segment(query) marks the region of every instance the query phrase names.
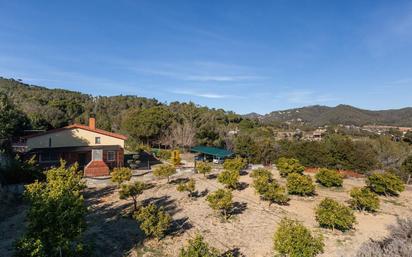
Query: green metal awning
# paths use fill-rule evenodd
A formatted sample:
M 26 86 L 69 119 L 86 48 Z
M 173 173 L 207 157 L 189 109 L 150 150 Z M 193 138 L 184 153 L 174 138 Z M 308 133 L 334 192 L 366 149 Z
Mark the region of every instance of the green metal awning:
M 233 153 L 232 152 L 225 149 L 212 147 L 202 146 L 198 146 L 191 148 L 191 151 L 205 154 L 222 158 L 229 157 L 233 155 Z

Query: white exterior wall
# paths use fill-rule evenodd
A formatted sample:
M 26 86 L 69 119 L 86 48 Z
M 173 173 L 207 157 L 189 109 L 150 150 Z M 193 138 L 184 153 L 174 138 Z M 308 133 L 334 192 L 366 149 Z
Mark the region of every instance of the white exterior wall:
M 78 128 L 74 128 L 70 129 L 67 129 L 51 133 L 33 137 L 27 139 L 27 146 L 28 150 L 36 148 L 61 147 L 91 146 L 117 145 L 124 148 L 124 140 L 117 138 L 86 130 Z M 95 137 L 100 137 L 100 144 L 95 143 Z M 49 146 L 49 141 L 51 138 L 51 146 Z

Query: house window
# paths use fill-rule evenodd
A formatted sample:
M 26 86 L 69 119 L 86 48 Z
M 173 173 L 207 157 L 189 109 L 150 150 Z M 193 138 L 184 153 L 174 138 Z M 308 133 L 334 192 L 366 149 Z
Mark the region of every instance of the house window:
M 101 144 L 101 138 L 99 137 L 95 137 L 95 144 Z
M 48 162 L 58 162 L 59 160 L 59 154 L 55 152 L 51 152 L 52 151 L 48 152 L 44 152 L 39 154 L 39 162 L 43 162 L 41 163 Z
M 115 151 L 108 151 L 107 154 L 107 161 L 115 161 L 116 153 Z

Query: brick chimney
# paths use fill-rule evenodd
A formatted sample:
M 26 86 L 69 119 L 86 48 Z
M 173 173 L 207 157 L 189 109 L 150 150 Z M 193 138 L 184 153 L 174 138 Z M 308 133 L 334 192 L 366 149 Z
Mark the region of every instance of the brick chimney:
M 95 115 L 93 114 L 91 114 L 89 118 L 89 127 L 94 130 L 95 128 L 96 130 L 96 122 Z

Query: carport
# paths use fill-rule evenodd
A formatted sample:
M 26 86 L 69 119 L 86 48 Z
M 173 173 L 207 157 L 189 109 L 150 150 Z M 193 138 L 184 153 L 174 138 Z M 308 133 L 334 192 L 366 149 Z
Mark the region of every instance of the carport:
M 227 150 L 222 148 L 211 147 L 205 146 L 197 146 L 192 148 L 191 147 L 191 152 L 199 153 L 201 157 L 202 156 L 206 158 L 204 159 L 208 159 L 212 158 L 214 160 L 223 160 L 232 156 L 233 156 L 233 152 Z

